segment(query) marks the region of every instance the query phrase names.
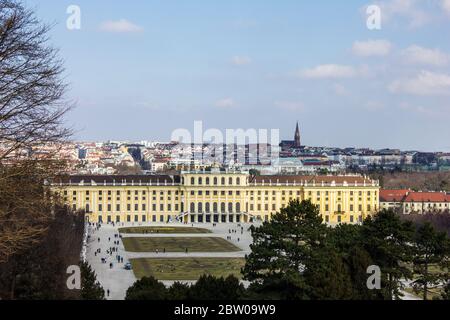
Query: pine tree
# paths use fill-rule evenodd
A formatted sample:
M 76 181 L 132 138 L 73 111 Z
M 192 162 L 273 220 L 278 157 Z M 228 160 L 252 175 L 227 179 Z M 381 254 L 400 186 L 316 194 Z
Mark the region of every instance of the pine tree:
M 145 277 L 140 280 L 136 281 L 127 291 L 125 300 L 147 300 L 154 301 L 167 300 L 168 296 L 168 292 L 164 284 L 160 282 L 153 277 Z
M 105 296 L 105 293 L 103 288 L 97 280 L 96 274 L 92 269 L 90 265 L 84 262 L 83 261 L 80 265 L 82 282 L 81 280 L 81 298 L 84 300 L 104 300 Z
M 430 266 L 433 265 L 443 266 L 449 256 L 449 252 L 450 248 L 449 244 L 449 240 L 446 233 L 437 232 L 429 222 L 428 222 L 419 227 L 416 233 L 414 244 L 415 244 L 414 261 L 414 271 L 418 276 L 413 285 L 416 293 L 421 293 L 424 300 L 428 300 L 428 294 L 430 286 L 435 286 L 448 279 L 448 274 L 443 272 L 430 272 Z
M 168 298 L 171 300 L 179 301 L 188 299 L 190 290 L 190 286 L 179 282 L 175 282 L 168 290 Z
M 401 295 L 400 290 L 402 286 L 401 279 L 411 279 L 412 275 L 407 266 L 412 260 L 412 242 L 414 233 L 414 229 L 411 222 L 402 222 L 394 212 L 383 210 L 373 217 L 370 217 L 363 222 L 362 234 L 364 241 L 364 247 L 373 259 L 374 264 L 380 267 L 382 272 L 382 287 L 384 298 L 389 300 L 394 299 L 399 299 Z
M 274 215 L 270 222 L 265 222 L 260 228 L 251 227 L 253 242 L 251 248 L 252 252 L 246 258 L 246 264 L 242 271 L 246 280 L 253 281 L 252 290 L 257 294 L 279 299 L 301 299 L 305 297 L 307 287 L 305 283 L 305 278 L 301 275 L 312 259 L 312 253 L 323 248 L 327 227 L 323 224 L 318 208 L 309 201 L 300 202 L 296 200 L 291 202 L 286 208 L 282 208 L 280 212 Z
M 364 247 L 364 242 L 362 232 L 363 228 L 359 225 L 342 224 L 328 230 L 327 242 L 328 248 L 342 257 L 343 261 L 347 268 L 351 280 L 346 286 L 352 289 L 351 299 L 356 300 L 368 300 L 381 299 L 382 297 L 377 290 L 369 290 L 367 286 L 367 280 L 368 276 L 367 271 L 368 267 L 374 264 L 370 255 Z
M 238 300 L 243 297 L 245 290 L 243 286 L 236 277 L 232 276 L 225 278 L 217 278 L 213 276 L 207 275 L 202 275 L 199 279 L 190 289 L 189 294 L 189 299 L 194 300 Z
M 308 265 L 304 275 L 307 288 L 307 298 L 315 300 L 348 300 L 352 299 L 352 280 L 347 266 L 341 256 L 333 250 L 321 250 L 314 253 L 311 261 Z
M 81 296 L 82 300 L 105 300 L 105 293 L 103 288 L 97 280 L 96 274 L 92 269 L 90 265 L 83 261 L 80 266 L 81 272 L 81 279 L 82 277 L 81 286 Z

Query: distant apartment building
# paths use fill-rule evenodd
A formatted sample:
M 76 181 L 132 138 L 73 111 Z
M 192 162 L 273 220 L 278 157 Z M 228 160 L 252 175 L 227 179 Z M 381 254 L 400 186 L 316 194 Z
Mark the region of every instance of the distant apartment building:
M 419 213 L 421 214 L 430 212 L 431 213 L 436 213 L 448 211 L 450 210 L 450 194 L 443 192 L 415 192 L 407 189 L 397 190 L 381 190 L 380 191 L 380 209 L 392 209 L 404 214 Z
M 167 169 L 168 165 L 168 160 L 160 159 L 155 159 L 150 162 L 150 167 L 152 172 L 162 172 Z

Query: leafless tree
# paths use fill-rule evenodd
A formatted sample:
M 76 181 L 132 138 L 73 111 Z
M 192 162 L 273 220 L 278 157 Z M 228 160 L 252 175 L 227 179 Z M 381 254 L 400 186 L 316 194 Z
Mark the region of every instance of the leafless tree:
M 0 0 L 0 140 L 4 147 L 0 154 L 0 161 L 20 149 L 53 142 L 57 142 L 68 136 L 70 132 L 62 126 L 63 116 L 69 109 L 69 105 L 64 98 L 67 87 L 62 76 L 64 71 L 61 59 L 58 58 L 58 50 L 49 45 L 48 33 L 50 27 L 42 23 L 34 16 L 33 12 L 23 7 L 21 3 L 15 0 Z
M 63 126 L 63 116 L 70 108 L 65 96 L 67 87 L 64 81 L 62 60 L 58 58 L 58 51 L 51 46 L 48 38 L 49 26 L 44 24 L 34 16 L 33 12 L 26 8 L 17 0 L 0 0 L 0 263 L 5 261 L 12 255 L 36 244 L 46 231 L 52 216 L 52 196 L 45 183 L 58 173 L 61 163 L 42 157 L 30 157 L 29 150 L 41 146 L 50 144 L 57 145 L 68 137 L 71 132 Z

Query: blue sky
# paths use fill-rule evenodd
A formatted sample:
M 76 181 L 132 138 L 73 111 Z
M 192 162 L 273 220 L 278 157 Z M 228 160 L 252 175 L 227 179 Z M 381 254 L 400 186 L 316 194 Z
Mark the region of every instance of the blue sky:
M 292 138 L 296 120 L 300 121 L 303 143 L 307 145 L 415 149 L 431 151 L 450 151 L 450 0 L 332 1 L 252 1 L 248 0 L 206 1 L 125 1 L 86 0 L 58 1 L 26 0 L 27 5 L 36 8 L 38 16 L 45 21 L 55 23 L 52 33 L 52 43 L 59 48 L 66 64 L 67 79 L 71 88 L 68 96 L 77 102 L 76 107 L 67 117 L 67 123 L 76 129 L 76 140 L 169 140 L 173 130 L 181 128 L 193 129 L 194 120 L 203 120 L 205 128 L 251 128 L 280 129 L 282 138 Z M 383 17 L 381 30 L 368 30 L 365 9 L 370 3 L 379 5 Z M 66 26 L 68 5 L 78 5 L 81 10 L 81 29 L 69 31 Z

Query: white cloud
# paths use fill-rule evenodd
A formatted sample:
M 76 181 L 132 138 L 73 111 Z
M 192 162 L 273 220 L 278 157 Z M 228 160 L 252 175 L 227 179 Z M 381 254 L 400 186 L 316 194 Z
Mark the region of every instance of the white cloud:
M 219 108 L 230 108 L 235 106 L 235 103 L 233 99 L 231 98 L 227 98 L 220 100 L 215 103 L 215 106 Z
M 369 40 L 367 41 L 358 41 L 353 44 L 352 51 L 354 55 L 361 56 L 385 56 L 389 54 L 392 46 L 390 42 L 386 40 Z
M 450 61 L 450 56 L 437 49 L 431 49 L 425 48 L 415 45 L 413 45 L 402 51 L 402 55 L 405 59 L 406 62 L 413 64 L 421 64 L 437 66 L 442 66 L 447 65 Z
M 393 82 L 389 85 L 389 90 L 394 93 L 403 93 L 417 95 L 445 95 L 450 94 L 450 76 L 446 74 L 436 73 L 431 72 L 427 71 L 421 71 L 416 77 L 409 79 L 400 79 Z
M 132 33 L 139 32 L 143 31 L 143 28 L 125 19 L 119 19 L 121 20 L 113 21 L 106 21 L 101 24 L 100 29 L 101 30 L 106 32 L 119 33 Z
M 232 62 L 234 65 L 241 66 L 250 64 L 252 61 L 249 57 L 243 56 L 234 56 L 232 60 Z
M 450 15 L 450 0 L 442 0 L 442 7 L 444 10 L 445 11 Z
M 300 102 L 284 101 L 277 101 L 276 103 L 275 101 L 275 106 L 280 109 L 286 110 L 292 112 L 301 112 L 305 110 L 305 109 L 304 105 Z
M 315 67 L 315 68 L 304 70 L 300 75 L 305 78 L 316 79 L 330 79 L 347 78 L 351 78 L 357 76 L 358 72 L 354 67 L 343 65 L 329 64 L 324 65 L 320 65 Z

